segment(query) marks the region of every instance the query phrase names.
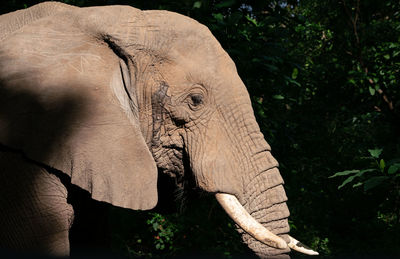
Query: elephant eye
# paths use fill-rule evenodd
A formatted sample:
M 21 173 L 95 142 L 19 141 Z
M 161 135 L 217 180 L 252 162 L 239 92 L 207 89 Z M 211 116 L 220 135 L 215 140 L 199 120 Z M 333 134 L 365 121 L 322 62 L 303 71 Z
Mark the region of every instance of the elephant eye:
M 200 87 L 193 87 L 189 93 L 188 92 L 183 102 L 185 103 L 187 107 L 193 111 L 196 111 L 201 109 L 204 105 L 206 101 L 205 99 L 204 90 Z
M 203 102 L 203 96 L 200 94 L 194 94 L 190 96 L 191 102 L 191 104 L 195 107 L 196 107 L 202 104 Z

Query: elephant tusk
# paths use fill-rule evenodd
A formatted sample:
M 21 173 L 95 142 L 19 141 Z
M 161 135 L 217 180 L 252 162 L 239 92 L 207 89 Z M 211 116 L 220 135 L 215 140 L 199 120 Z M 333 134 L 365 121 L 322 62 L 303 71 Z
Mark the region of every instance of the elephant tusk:
M 306 246 L 294 238 L 290 236 L 289 237 L 290 243 L 289 241 L 288 246 L 292 249 L 305 254 L 310 255 L 319 255 L 319 253 Z
M 228 215 L 245 231 L 259 241 L 273 247 L 281 249 L 285 249 L 288 245 L 283 239 L 276 235 L 271 232 L 254 219 L 244 208 L 240 203 L 235 196 L 228 194 L 221 193 L 217 193 L 216 198 Z

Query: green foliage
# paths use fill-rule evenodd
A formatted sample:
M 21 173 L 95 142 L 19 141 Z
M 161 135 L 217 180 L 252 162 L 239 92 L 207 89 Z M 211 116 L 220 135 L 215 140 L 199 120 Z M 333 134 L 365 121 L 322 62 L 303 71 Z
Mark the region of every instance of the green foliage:
M 321 238 L 317 236 L 315 236 L 312 241 L 311 243 L 311 247 L 317 251 L 322 255 L 330 255 L 331 253 L 331 251 L 329 247 L 329 239 L 327 238 Z
M 121 253 L 131 258 L 144 257 L 148 257 L 183 256 L 200 254 L 206 256 L 208 255 L 228 258 L 235 255 L 240 255 L 248 252 L 247 248 L 241 243 L 239 235 L 235 229 L 234 224 L 222 210 L 213 197 L 206 196 L 194 199 L 183 212 L 166 213 L 159 207 L 167 205 L 162 203 L 155 209 L 149 212 L 138 212 L 128 211 L 117 208 L 112 208 L 109 215 L 110 227 L 113 233 L 112 240 L 113 242 L 112 247 L 115 252 Z M 166 206 L 176 206 L 170 203 Z
M 339 176 L 348 176 L 337 189 L 340 189 L 357 178 L 359 178 L 357 183 L 353 184 L 353 188 L 357 187 L 364 186 L 364 191 L 368 191 L 373 188 L 378 187 L 385 188 L 387 187 L 383 185 L 389 184 L 393 185 L 392 189 L 397 187 L 400 175 L 400 163 L 394 161 L 398 160 L 391 160 L 386 164 L 385 160 L 379 158 L 383 150 L 381 149 L 368 149 L 370 157 L 364 158 L 369 161 L 373 160 L 372 164 L 373 168 L 366 169 L 362 170 L 348 170 L 336 173 L 328 178 L 333 178 Z
M 164 216 L 158 213 L 149 213 L 152 217 L 151 219 L 147 220 L 147 224 L 150 226 L 149 231 L 153 233 L 154 233 L 154 240 L 155 248 L 158 250 L 163 250 L 165 249 L 174 250 L 173 242 L 174 238 L 174 235 L 177 231 L 177 227 Z

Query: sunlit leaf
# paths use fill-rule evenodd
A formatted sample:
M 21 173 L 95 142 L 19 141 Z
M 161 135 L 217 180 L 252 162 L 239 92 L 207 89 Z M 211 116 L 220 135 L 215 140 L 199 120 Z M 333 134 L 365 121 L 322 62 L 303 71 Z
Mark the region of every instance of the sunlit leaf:
M 283 100 L 284 98 L 284 96 L 280 95 L 273 95 L 273 98 L 279 100 Z
M 379 165 L 380 165 L 380 169 L 383 171 L 385 167 L 385 161 L 382 159 L 381 158 Z
M 369 91 L 372 96 L 375 95 L 375 91 L 377 90 L 373 89 L 375 88 L 369 87 Z
M 349 177 L 345 180 L 344 179 L 343 183 L 337 188 L 340 189 L 346 185 L 347 184 L 353 181 L 357 175 L 353 175 Z
M 249 17 L 251 16 L 246 15 L 246 19 L 252 23 L 256 26 L 258 26 L 258 25 L 257 21 L 253 18 Z
M 352 174 L 355 174 L 360 172 L 360 170 L 345 170 L 347 171 L 338 172 L 333 175 L 332 175 L 327 178 L 331 178 L 339 176 L 344 176 Z
M 338 176 L 343 176 L 350 175 L 348 178 L 344 180 L 340 186 L 337 188 L 340 189 L 349 183 L 353 181 L 356 177 L 360 177 L 364 175 L 366 173 L 375 171 L 375 169 L 366 169 L 364 170 L 350 170 L 336 173 L 336 174 L 329 177 L 330 178 L 332 178 Z M 354 185 L 352 186 L 355 187 L 359 186 L 358 183 Z M 351 175 L 349 174 L 353 174 Z
M 356 81 L 353 79 L 349 79 L 348 82 L 354 85 L 356 85 Z
M 195 1 L 197 2 L 194 2 L 193 6 L 194 10 L 196 8 L 201 8 L 202 2 L 200 1 Z
M 294 68 L 292 74 L 292 79 L 296 79 L 298 75 L 298 69 L 296 68 Z
M 369 152 L 371 156 L 375 158 L 379 158 L 380 154 L 381 156 L 382 150 L 383 149 L 368 149 Z
M 157 229 L 158 231 L 159 225 L 156 221 L 154 224 L 153 222 L 153 226 L 152 224 L 154 230 L 156 231 Z
M 375 169 L 363 169 L 365 170 L 360 170 L 360 176 L 361 176 L 365 173 L 369 172 L 373 172 L 377 170 Z

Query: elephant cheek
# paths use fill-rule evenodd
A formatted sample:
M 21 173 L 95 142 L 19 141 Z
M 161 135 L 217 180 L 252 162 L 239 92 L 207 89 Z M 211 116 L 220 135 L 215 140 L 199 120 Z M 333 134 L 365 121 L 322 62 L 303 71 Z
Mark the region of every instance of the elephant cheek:
M 239 178 L 239 173 L 237 172 L 238 165 L 234 158 L 231 147 L 221 138 L 218 141 L 214 140 L 218 138 L 206 139 L 205 143 L 197 150 L 193 150 L 193 156 L 190 157 L 191 165 L 197 184 L 203 190 L 214 193 L 218 192 L 232 194 L 238 196 L 243 194 L 243 187 Z
M 223 164 L 221 165 L 214 161 L 209 165 L 203 166 L 206 168 L 211 168 L 209 169 L 205 169 L 200 173 L 198 173 L 196 178 L 197 184 L 200 188 L 208 192 L 217 193 L 226 193 L 230 194 L 237 195 L 241 192 L 241 187 L 238 183 L 237 179 L 236 179 L 228 172 L 232 172 L 232 169 L 227 165 Z M 224 169 L 228 167 L 230 169 Z

